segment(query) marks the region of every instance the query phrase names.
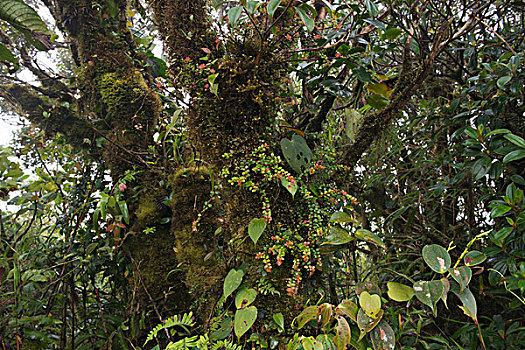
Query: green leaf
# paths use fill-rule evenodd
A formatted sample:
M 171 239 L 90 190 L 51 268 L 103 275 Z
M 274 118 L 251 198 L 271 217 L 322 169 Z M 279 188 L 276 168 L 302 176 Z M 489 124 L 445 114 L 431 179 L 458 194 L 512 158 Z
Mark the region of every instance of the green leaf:
M 261 4 L 259 1 L 248 1 L 246 7 L 247 11 L 251 14 L 255 13 L 256 9 L 257 10 Z
M 459 298 L 463 304 L 463 306 L 459 306 L 464 312 L 467 316 L 471 317 L 474 321 L 475 322 L 477 322 L 477 304 L 474 296 L 471 291 L 467 288 L 466 288 L 460 293 L 458 293 L 457 290 L 453 290 L 453 291 Z
M 365 4 L 370 15 L 374 18 L 377 16 L 378 12 L 378 8 L 376 4 L 373 1 L 369 0 L 365 0 Z
M 398 37 L 402 32 L 399 28 L 388 28 L 385 33 L 385 37 L 390 40 L 392 40 Z
M 382 240 L 378 236 L 374 234 L 370 231 L 365 229 L 358 229 L 354 234 L 356 238 L 367 242 L 370 243 L 374 244 L 383 248 L 386 248 L 386 246 Z
M 290 167 L 298 173 L 301 173 L 308 168 L 311 161 L 313 157 L 313 154 L 303 137 L 297 134 L 293 135 L 291 140 L 283 138 L 280 143 L 283 154 Z
M 415 293 L 412 287 L 407 286 L 400 283 L 392 282 L 387 282 L 388 294 L 389 297 L 393 300 L 400 302 L 408 301 L 409 300 L 413 297 Z
M 5 46 L 4 45 L 0 43 L 0 61 L 5 61 L 10 62 L 16 64 L 18 63 L 18 61 L 11 51 Z
M 235 314 L 234 323 L 234 331 L 237 337 L 239 338 L 247 332 L 251 327 L 254 323 L 257 317 L 257 309 L 255 306 L 251 306 L 243 309 L 238 309 Z
M 464 258 L 464 262 L 466 266 L 474 266 L 480 264 L 485 261 L 487 257 L 484 253 L 475 250 L 466 254 Z
M 334 344 L 336 345 L 338 349 L 344 350 L 350 342 L 351 338 L 351 330 L 349 325 L 345 318 L 341 316 L 337 316 L 337 325 L 335 328 L 336 334 L 333 339 Z
M 34 9 L 20 0 L 0 0 L 0 19 L 4 20 L 19 30 L 28 30 L 34 32 L 48 34 L 49 31 L 46 25 Z
M 267 6 L 267 12 L 270 17 L 274 17 L 273 16 L 276 10 L 279 6 L 282 0 L 270 0 Z
M 267 225 L 265 219 L 261 219 L 255 218 L 250 221 L 248 228 L 248 232 L 249 236 L 255 244 L 256 244 L 258 240 L 264 231 Z
M 393 330 L 389 324 L 382 320 L 372 331 L 370 334 L 370 338 L 374 350 L 393 350 L 395 347 L 395 335 Z
M 224 339 L 228 337 L 231 333 L 233 321 L 233 317 L 225 317 L 227 318 L 223 319 L 220 325 L 220 328 L 213 332 L 210 336 L 210 340 L 214 341 Z
M 359 299 L 359 303 L 361 307 L 365 312 L 369 316 L 372 318 L 376 318 L 381 309 L 381 299 L 379 295 L 375 294 L 372 295 L 365 291 L 360 294 Z
M 301 312 L 301 313 L 296 319 L 298 323 L 298 329 L 300 329 L 309 322 L 313 320 L 317 320 L 318 316 L 320 315 L 320 311 L 319 307 L 315 306 L 309 306 Z
M 239 270 L 231 269 L 225 279 L 223 287 L 224 291 L 224 297 L 225 299 L 233 293 L 240 285 L 245 272 L 240 269 Z
M 525 157 L 525 150 L 516 150 L 509 153 L 504 157 L 503 162 L 505 164 L 509 163 L 509 162 L 521 159 Z
M 511 207 L 507 205 L 496 205 L 491 211 L 491 218 L 496 218 L 502 216 L 511 210 Z
M 237 309 L 244 308 L 248 306 L 256 299 L 257 293 L 255 289 L 241 288 L 236 294 L 235 300 L 235 304 Z
M 243 7 L 241 6 L 238 6 L 231 8 L 228 13 L 228 17 L 229 21 L 232 26 L 236 26 L 235 25 L 239 18 L 242 13 Z
M 443 273 L 447 272 L 450 267 L 451 263 L 451 259 L 449 254 L 446 249 L 438 245 L 435 244 L 431 245 L 426 245 L 422 251 L 423 259 L 432 270 L 439 273 Z
M 294 7 L 297 13 L 303 22 L 306 26 L 309 32 L 311 32 L 314 28 L 314 23 L 315 25 L 314 19 L 313 19 L 309 16 L 305 10 L 299 7 Z
M 346 213 L 342 211 L 337 211 L 332 214 L 329 220 L 330 222 L 343 223 L 348 223 L 353 221 L 353 218 L 349 215 Z
M 123 217 L 125 223 L 129 225 L 130 221 L 128 207 L 125 201 L 118 201 L 118 205 L 121 213 Z
M 357 316 L 357 323 L 361 332 L 358 342 L 379 323 L 383 316 L 384 312 L 385 311 L 381 310 L 376 318 L 372 318 L 365 313 L 363 309 L 359 309 Z
M 510 81 L 512 77 L 510 76 L 502 76 L 504 77 L 500 77 L 497 81 L 497 84 L 498 88 L 503 89 L 506 84 Z
M 284 331 L 285 329 L 284 322 L 284 318 L 282 314 L 283 313 L 278 313 L 273 315 L 273 319 L 274 321 L 281 331 Z
M 345 229 L 338 226 L 332 226 L 328 234 L 325 238 L 325 242 L 322 243 L 324 244 L 339 245 L 345 244 L 353 240 L 354 239 L 350 233 Z
M 344 299 L 336 308 L 336 313 L 341 314 L 348 317 L 354 321 L 355 322 L 357 322 L 358 306 L 353 302 L 347 299 Z
M 371 95 L 366 98 L 367 103 L 374 108 L 379 109 L 381 109 L 387 106 L 390 100 L 386 98 L 381 95 L 375 94 Z
M 321 316 L 320 321 L 322 327 L 324 327 L 330 323 L 333 313 L 333 308 L 331 304 L 327 303 L 324 303 L 319 306 Z
M 471 279 L 472 275 L 472 270 L 467 266 L 463 266 L 456 268 L 452 268 L 450 269 L 450 273 L 453 278 L 460 286 L 460 292 L 462 292 L 468 285 Z
M 438 280 L 434 281 L 422 281 L 416 282 L 413 286 L 414 291 L 417 298 L 424 304 L 430 307 L 435 314 L 435 306 L 444 293 L 444 287 L 442 281 Z
M 286 177 L 282 177 L 281 179 L 281 183 L 287 190 L 292 196 L 293 199 L 294 197 L 294 196 L 298 189 L 297 181 L 290 182 Z

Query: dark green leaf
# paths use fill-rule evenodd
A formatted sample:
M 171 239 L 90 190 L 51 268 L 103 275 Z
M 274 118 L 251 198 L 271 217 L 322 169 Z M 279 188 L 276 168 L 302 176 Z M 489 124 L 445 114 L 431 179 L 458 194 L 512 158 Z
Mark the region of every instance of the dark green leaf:
M 305 10 L 299 7 L 294 7 L 297 13 L 303 22 L 306 26 L 309 32 L 310 32 L 314 29 L 314 25 L 315 23 L 313 18 L 311 18 Z
M 241 14 L 243 9 L 242 6 L 238 6 L 230 9 L 228 13 L 228 18 L 231 25 L 235 26 L 236 23 L 240 17 Z
M 270 0 L 267 6 L 267 12 L 270 17 L 272 17 L 280 4 L 282 0 Z

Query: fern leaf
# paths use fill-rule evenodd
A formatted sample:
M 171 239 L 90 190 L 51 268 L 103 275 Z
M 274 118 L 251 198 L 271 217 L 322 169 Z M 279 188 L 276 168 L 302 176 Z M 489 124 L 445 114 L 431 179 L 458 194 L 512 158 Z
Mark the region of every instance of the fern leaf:
M 158 332 L 164 329 L 172 328 L 177 326 L 183 328 L 188 334 L 190 333 L 189 328 L 193 326 L 194 324 L 192 312 L 183 315 L 182 316 L 178 315 L 168 318 L 165 322 L 158 325 L 149 333 L 147 338 L 144 344 L 148 343 L 152 339 L 157 336 Z

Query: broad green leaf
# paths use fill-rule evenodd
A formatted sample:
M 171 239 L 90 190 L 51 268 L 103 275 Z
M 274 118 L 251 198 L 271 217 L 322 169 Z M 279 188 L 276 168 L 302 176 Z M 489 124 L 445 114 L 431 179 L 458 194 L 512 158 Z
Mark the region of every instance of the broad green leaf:
M 243 7 L 241 6 L 237 6 L 232 8 L 231 8 L 228 13 L 228 18 L 231 25 L 235 26 L 235 25 L 239 18 L 242 13 Z
M 346 349 L 350 341 L 351 337 L 351 330 L 349 325 L 345 318 L 341 316 L 337 316 L 337 325 L 335 328 L 336 334 L 333 339 L 334 344 L 336 345 L 338 350 L 342 350 Z
M 305 10 L 299 7 L 294 7 L 297 13 L 303 22 L 306 26 L 309 32 L 311 32 L 314 28 L 314 26 L 315 22 L 313 18 L 311 18 Z
M 416 282 L 413 286 L 414 291 L 417 298 L 424 304 L 430 307 L 434 313 L 436 304 L 442 296 L 444 292 L 444 287 L 442 281 L 438 280 L 434 281 L 422 281 Z
M 4 61 L 9 62 L 16 64 L 18 63 L 18 61 L 11 51 L 5 46 L 4 45 L 0 43 L 0 61 Z
M 240 285 L 241 284 L 244 273 L 243 271 L 239 269 L 240 270 L 231 269 L 225 279 L 223 287 L 224 293 L 224 297 L 225 299 L 233 293 Z
M 386 98 L 386 99 L 390 98 L 391 92 L 392 94 L 393 89 L 389 88 L 385 83 L 372 83 L 368 85 L 368 90 L 372 93 L 380 95 Z
M 19 0 L 0 0 L 0 19 L 4 20 L 19 30 L 28 30 L 34 32 L 48 34 L 49 30 L 36 11 L 30 6 Z
M 423 259 L 432 270 L 439 273 L 443 273 L 447 272 L 450 267 L 451 263 L 451 259 L 449 254 L 446 249 L 438 245 L 434 244 L 432 245 L 427 245 L 423 248 L 422 253 Z
M 234 321 L 234 331 L 237 337 L 239 338 L 247 332 L 251 327 L 254 323 L 257 317 L 257 308 L 254 306 L 250 306 L 250 307 L 237 310 L 235 314 Z
M 395 347 L 395 334 L 393 330 L 389 324 L 382 320 L 372 331 L 370 334 L 370 338 L 374 350 L 393 350 Z
M 480 264 L 485 261 L 487 257 L 484 253 L 475 250 L 466 254 L 464 258 L 464 262 L 466 266 L 474 266 Z
M 342 211 L 337 211 L 332 214 L 329 220 L 331 222 L 341 223 L 345 223 L 352 222 L 353 220 L 353 218 L 349 215 L 346 213 Z
M 282 0 L 270 0 L 268 3 L 267 8 L 267 12 L 270 17 L 272 17 L 279 6 Z
M 264 231 L 267 225 L 265 219 L 261 219 L 255 218 L 250 221 L 248 228 L 248 232 L 249 236 L 255 244 L 256 244 L 258 240 Z
M 509 163 L 509 162 L 521 159 L 525 157 L 525 150 L 516 150 L 509 153 L 504 157 L 503 162 L 505 164 Z
M 504 77 L 500 77 L 497 81 L 497 84 L 498 88 L 503 89 L 506 84 L 510 81 L 512 77 L 510 76 L 502 76 Z
M 325 238 L 325 242 L 322 243 L 324 244 L 339 245 L 345 244 L 353 240 L 354 239 L 350 233 L 345 229 L 338 226 L 332 226 L 328 234 Z
M 371 95 L 366 98 L 367 103 L 374 108 L 379 109 L 381 109 L 387 106 L 390 100 L 386 98 L 381 95 L 375 94 Z
M 511 142 L 516 145 L 522 148 L 525 148 L 525 140 L 519 136 L 512 134 L 506 134 L 504 137 Z
M 356 238 L 367 242 L 370 243 L 374 244 L 383 248 L 387 248 L 386 247 L 383 241 L 378 236 L 374 234 L 370 231 L 365 229 L 358 229 L 354 234 Z
M 494 218 L 499 217 L 503 215 L 511 210 L 511 207 L 507 205 L 496 205 L 491 211 L 491 218 Z
M 360 336 L 358 340 L 359 341 L 379 323 L 383 316 L 384 312 L 385 311 L 381 310 L 376 318 L 372 318 L 365 313 L 363 309 L 359 309 L 357 316 L 357 323 L 359 328 L 361 332 Z
M 412 287 L 407 286 L 400 283 L 392 282 L 387 282 L 388 294 L 389 297 L 393 300 L 400 302 L 408 301 L 409 300 L 413 297 L 415 293 Z
M 301 173 L 308 168 L 311 161 L 313 157 L 313 154 L 303 137 L 296 135 L 293 135 L 291 140 L 283 138 L 280 143 L 283 154 L 286 160 L 293 170 L 294 170 L 298 173 Z
M 476 323 L 477 321 L 477 304 L 474 296 L 471 291 L 467 288 L 465 288 L 461 293 L 457 293 L 457 289 L 453 291 L 459 298 L 463 304 L 463 306 L 459 306 L 464 312 L 467 316 L 471 317 Z
M 379 295 L 375 294 L 372 295 L 365 291 L 360 294 L 359 299 L 359 303 L 361 307 L 365 312 L 369 316 L 372 318 L 376 318 L 381 309 L 381 299 Z
M 309 322 L 313 320 L 317 320 L 319 315 L 320 315 L 320 311 L 319 307 L 315 306 L 309 306 L 301 312 L 301 313 L 296 319 L 298 323 L 298 324 L 297 328 L 300 329 Z
M 273 315 L 273 319 L 274 321 L 281 331 L 284 331 L 285 329 L 284 322 L 284 318 L 282 314 L 283 313 L 278 313 Z
M 244 308 L 248 306 L 256 299 L 257 293 L 254 289 L 242 288 L 236 293 L 235 302 L 235 304 L 237 309 Z
M 390 40 L 392 40 L 398 37 L 402 32 L 399 28 L 388 28 L 385 33 L 385 37 Z
M 336 308 L 336 313 L 341 314 L 350 318 L 351 319 L 355 322 L 357 322 L 357 316 L 359 308 L 358 307 L 355 303 L 347 299 L 344 299 Z
M 287 190 L 292 196 L 293 199 L 294 197 L 294 196 L 298 189 L 297 181 L 290 182 L 286 177 L 282 177 L 281 179 L 281 183 Z
M 453 277 L 455 281 L 459 283 L 460 287 L 460 292 L 462 292 L 468 285 L 471 279 L 472 275 L 472 270 L 467 266 L 460 266 L 462 267 L 455 268 L 451 268 L 450 271 L 451 276 Z

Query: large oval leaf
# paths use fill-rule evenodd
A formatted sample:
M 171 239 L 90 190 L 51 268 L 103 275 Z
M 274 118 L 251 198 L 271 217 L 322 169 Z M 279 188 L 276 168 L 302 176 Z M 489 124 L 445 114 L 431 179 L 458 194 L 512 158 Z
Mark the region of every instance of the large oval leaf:
M 400 283 L 392 282 L 387 282 L 388 294 L 389 297 L 393 300 L 400 302 L 402 302 L 410 300 L 415 294 L 415 293 L 412 287 L 404 285 Z
M 430 307 L 435 314 L 435 306 L 444 293 L 444 288 L 443 284 L 441 280 L 437 280 L 435 281 L 420 281 L 415 283 L 413 287 L 416 297 L 424 304 Z
M 372 318 L 376 318 L 378 314 L 381 309 L 381 299 L 379 295 L 375 294 L 372 295 L 366 291 L 365 291 L 360 294 L 359 299 L 359 303 L 361 307 L 365 312 L 366 314 Z
M 242 270 L 239 270 L 231 269 L 225 279 L 223 287 L 224 293 L 224 297 L 225 299 L 233 293 L 240 285 L 241 284 L 244 273 Z
M 484 253 L 475 250 L 470 252 L 464 257 L 464 261 L 465 265 L 470 266 L 474 266 L 480 264 L 485 261 L 487 257 Z
M 432 270 L 439 273 L 443 273 L 447 272 L 450 267 L 451 263 L 451 259 L 449 254 L 446 249 L 436 244 L 431 245 L 426 245 L 422 251 L 423 259 Z
M 257 309 L 255 306 L 251 306 L 243 309 L 238 309 L 236 312 L 234 322 L 234 331 L 238 338 L 239 338 L 247 332 L 254 323 L 257 317 Z
M 471 279 L 472 275 L 472 271 L 469 267 L 465 266 L 463 266 L 456 268 L 452 268 L 450 269 L 450 273 L 451 275 L 454 279 L 460 286 L 460 292 L 462 292 L 468 285 Z
M 261 219 L 255 218 L 250 221 L 248 228 L 248 232 L 249 236 L 255 244 L 256 244 L 258 240 L 264 231 L 266 227 L 267 223 L 266 223 L 265 219 Z
M 242 13 L 243 8 L 241 7 L 243 6 L 238 6 L 230 9 L 228 13 L 228 18 L 231 25 L 235 26 L 235 25 L 239 18 Z
M 334 344 L 336 345 L 338 350 L 342 350 L 346 349 L 350 341 L 351 337 L 351 330 L 349 325 L 345 318 L 339 315 L 337 318 L 336 334 L 333 339 Z
M 313 320 L 317 320 L 319 315 L 320 315 L 320 311 L 319 307 L 315 306 L 309 306 L 301 312 L 301 314 L 296 318 L 298 323 L 298 329 L 300 329 L 309 322 Z
M 355 322 L 357 322 L 358 306 L 353 302 L 347 299 L 344 299 L 336 308 L 336 313 L 341 314 L 348 317 L 354 321 Z
M 359 328 L 361 332 L 360 336 L 358 340 L 359 341 L 379 323 L 383 316 L 384 312 L 385 311 L 381 310 L 376 318 L 372 318 L 365 313 L 364 310 L 360 309 L 359 310 L 357 317 L 357 323 Z
M 244 308 L 251 304 L 256 298 L 257 294 L 257 293 L 254 289 L 242 288 L 237 292 L 235 299 L 235 304 L 237 309 Z

